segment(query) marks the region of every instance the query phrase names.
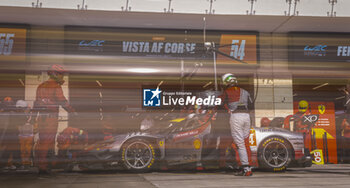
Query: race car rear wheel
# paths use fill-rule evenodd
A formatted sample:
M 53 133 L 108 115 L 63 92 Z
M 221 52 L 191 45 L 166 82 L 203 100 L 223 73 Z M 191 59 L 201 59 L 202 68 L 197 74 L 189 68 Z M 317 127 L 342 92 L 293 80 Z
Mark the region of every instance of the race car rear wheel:
M 143 172 L 149 170 L 153 167 L 155 160 L 156 156 L 154 146 L 152 143 L 146 140 L 142 139 L 135 139 L 129 141 L 123 145 L 122 159 L 126 168 L 133 171 Z
M 292 150 L 290 145 L 286 139 L 279 137 L 271 137 L 269 138 L 264 140 L 259 148 L 258 152 L 259 160 L 259 164 L 261 168 L 271 170 L 276 172 L 281 171 L 285 171 L 287 166 L 288 166 L 292 159 Z

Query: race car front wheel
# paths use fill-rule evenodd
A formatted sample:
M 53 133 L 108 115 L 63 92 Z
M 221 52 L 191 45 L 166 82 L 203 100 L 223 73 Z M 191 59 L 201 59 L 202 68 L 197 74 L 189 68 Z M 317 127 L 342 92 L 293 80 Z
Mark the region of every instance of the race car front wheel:
M 290 144 L 284 138 L 278 137 L 271 137 L 267 139 L 266 139 L 259 148 L 258 152 L 259 160 L 259 164 L 261 168 L 276 171 L 284 171 L 291 161 L 292 157 L 292 152 Z
M 149 170 L 153 167 L 155 159 L 155 151 L 154 147 L 152 143 L 146 140 L 142 139 L 135 139 L 129 141 L 123 145 L 122 159 L 126 168 L 133 171 L 143 172 Z

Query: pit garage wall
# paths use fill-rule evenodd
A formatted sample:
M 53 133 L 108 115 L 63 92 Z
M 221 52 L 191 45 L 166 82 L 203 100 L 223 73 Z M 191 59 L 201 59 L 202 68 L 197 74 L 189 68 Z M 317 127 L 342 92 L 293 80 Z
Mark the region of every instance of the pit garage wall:
M 25 78 L 25 100 L 29 102 L 32 107 L 35 100 L 36 94 L 36 90 L 39 85 L 40 84 L 48 79 L 47 73 L 42 71 L 45 71 L 49 68 L 48 65 L 59 64 L 63 64 L 64 60 L 64 27 L 60 27 L 50 28 L 44 27 L 32 26 L 29 32 L 30 42 L 30 54 L 28 58 L 28 63 L 30 64 L 29 69 L 26 73 Z M 59 114 L 59 123 L 58 132 L 64 129 L 68 124 L 66 120 L 68 119 L 68 114 L 64 109 L 60 107 Z M 68 90 L 69 82 L 69 75 L 64 77 L 65 82 L 62 86 L 63 92 L 68 101 L 69 99 L 69 88 Z
M 292 74 L 288 70 L 288 41 L 287 34 L 283 34 L 259 33 L 260 59 L 260 67 L 257 71 L 257 76 L 254 81 L 255 87 L 255 93 L 257 93 L 257 97 L 255 103 L 255 118 L 256 126 L 260 128 L 260 121 L 262 117 L 266 117 L 271 120 L 276 117 L 284 117 L 293 114 L 293 97 Z
M 293 113 L 293 100 L 292 77 L 288 70 L 287 34 L 259 33 L 259 43 L 260 49 L 259 53 L 260 59 L 260 66 L 257 71 L 257 76 L 254 80 L 255 87 L 254 89 L 257 96 L 255 103 L 255 125 L 260 127 L 260 121 L 262 117 L 267 117 L 271 120 L 275 117 L 284 117 Z M 36 90 L 37 86 L 48 78 L 46 74 L 38 72 L 38 70 L 47 70 L 47 64 L 63 64 L 64 60 L 64 27 L 49 28 L 45 27 L 32 26 L 29 35 L 31 39 L 30 48 L 31 50 L 29 59 L 30 67 L 35 72 L 27 71 L 26 76 L 25 99 L 33 104 L 36 94 Z M 64 93 L 68 100 L 69 94 L 69 76 L 65 76 L 65 85 L 62 86 Z M 65 110 L 60 109 L 60 120 L 67 120 L 68 115 Z M 61 121 L 59 124 L 59 130 L 64 129 L 67 125 L 67 121 Z

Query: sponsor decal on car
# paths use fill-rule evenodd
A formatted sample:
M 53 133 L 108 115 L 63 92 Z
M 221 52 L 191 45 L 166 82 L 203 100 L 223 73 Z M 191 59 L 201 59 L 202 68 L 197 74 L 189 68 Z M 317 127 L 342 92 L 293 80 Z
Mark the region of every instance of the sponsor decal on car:
M 186 137 L 188 137 L 196 135 L 200 132 L 199 131 L 198 129 L 196 130 L 192 130 L 190 131 L 177 134 L 174 136 L 174 139 L 178 139 Z
M 278 129 L 265 127 L 259 130 L 259 131 L 263 133 L 264 132 L 285 132 L 285 130 L 283 129 Z
M 256 135 L 256 133 L 254 129 L 250 129 L 249 141 L 249 145 L 252 146 L 257 146 Z
M 210 124 L 210 122 L 208 122 L 204 124 L 200 127 L 196 129 L 184 132 L 179 133 L 177 134 L 173 137 L 174 141 L 177 141 L 185 138 L 192 137 L 193 137 L 202 133 Z
M 283 143 L 284 143 L 284 140 L 279 138 L 270 138 L 266 140 L 263 144 L 263 146 L 266 146 L 269 142 L 273 141 L 277 141 Z
M 280 168 L 273 168 L 274 173 L 275 172 L 278 172 L 286 170 L 286 167 L 284 166 Z

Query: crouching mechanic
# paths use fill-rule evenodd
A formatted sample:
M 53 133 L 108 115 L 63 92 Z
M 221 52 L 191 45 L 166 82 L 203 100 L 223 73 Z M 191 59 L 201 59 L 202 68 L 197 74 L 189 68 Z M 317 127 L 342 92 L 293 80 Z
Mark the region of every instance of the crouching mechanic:
M 230 114 L 230 121 L 229 119 L 231 130 L 232 138 L 238 149 L 238 153 L 240 158 L 241 165 L 239 173 L 236 175 L 248 176 L 252 176 L 252 171 L 249 165 L 249 161 L 251 153 L 249 146 L 249 141 L 250 127 L 251 123 L 250 116 L 248 108 L 248 104 L 252 104 L 252 99 L 251 101 L 250 95 L 247 91 L 237 86 L 238 82 L 236 77 L 232 74 L 229 73 L 222 76 L 222 80 L 225 88 L 223 93 L 221 97 L 223 100 L 223 104 Z

